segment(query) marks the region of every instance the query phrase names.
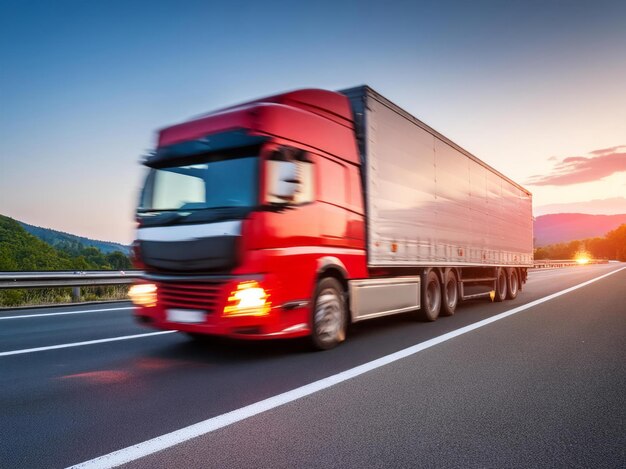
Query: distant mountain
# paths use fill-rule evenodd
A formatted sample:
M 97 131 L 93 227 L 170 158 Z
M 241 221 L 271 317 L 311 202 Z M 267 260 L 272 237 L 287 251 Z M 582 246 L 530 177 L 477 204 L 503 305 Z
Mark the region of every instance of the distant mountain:
M 614 198 L 588 200 L 589 201 L 552 204 L 535 207 L 533 210 L 535 216 L 539 216 L 548 214 L 567 213 L 578 213 L 600 215 L 616 215 L 626 213 L 626 197 L 613 197 Z
M 561 213 L 538 216 L 535 220 L 534 229 L 535 247 L 545 246 L 551 244 L 602 236 L 626 222 L 626 214 L 612 215 L 594 215 L 578 213 Z
M 95 240 L 51 229 L 34 226 L 18 221 L 19 224 L 29 233 L 58 249 L 75 254 L 79 253 L 84 247 L 94 247 L 106 254 L 117 251 L 119 251 L 128 256 L 130 253 L 130 247 L 122 244 L 111 242 Z
M 0 271 L 43 271 L 66 270 L 128 270 L 131 266 L 131 262 L 128 256 L 120 249 L 110 250 L 107 254 L 94 245 L 81 244 L 78 240 L 82 239 L 89 240 L 62 233 L 67 237 L 49 238 L 57 243 L 54 245 L 28 232 L 22 223 L 9 217 L 0 215 Z M 51 236 L 46 231 L 57 233 L 53 230 L 45 230 L 39 227 L 38 232 Z M 0 307 L 2 304 L 2 298 L 7 296 L 0 291 Z M 115 243 L 100 243 L 117 246 Z M 38 228 L 28 225 L 29 228 Z

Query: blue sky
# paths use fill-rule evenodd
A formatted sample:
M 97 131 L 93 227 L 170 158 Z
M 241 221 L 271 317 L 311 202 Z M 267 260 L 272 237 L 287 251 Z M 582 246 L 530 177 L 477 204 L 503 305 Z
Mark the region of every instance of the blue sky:
M 132 238 L 133 207 L 142 175 L 138 160 L 153 144 L 155 129 L 225 105 L 289 89 L 311 86 L 332 89 L 367 83 L 490 164 L 521 183 L 562 168 L 558 162 L 568 157 L 592 157 L 592 151 L 626 145 L 626 2 L 529 1 L 525 2 L 236 2 L 222 3 L 187 1 L 153 2 L 111 1 L 1 1 L 0 10 L 0 213 L 31 223 L 102 239 L 129 242 Z M 616 171 L 600 180 L 577 184 L 531 187 L 538 205 L 620 197 L 626 194 L 626 172 Z

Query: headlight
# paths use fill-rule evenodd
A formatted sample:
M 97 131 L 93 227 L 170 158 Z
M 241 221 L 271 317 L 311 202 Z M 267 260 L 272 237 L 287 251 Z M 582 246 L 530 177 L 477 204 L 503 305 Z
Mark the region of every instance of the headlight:
M 269 314 L 271 307 L 271 302 L 268 300 L 269 296 L 265 290 L 255 281 L 248 281 L 237 284 L 237 290 L 232 291 L 228 299 L 228 302 L 224 309 L 224 316 L 263 316 Z
M 157 287 L 155 284 L 147 283 L 133 284 L 130 289 L 128 294 L 131 300 L 135 305 L 140 306 L 152 307 L 156 306 L 157 300 Z

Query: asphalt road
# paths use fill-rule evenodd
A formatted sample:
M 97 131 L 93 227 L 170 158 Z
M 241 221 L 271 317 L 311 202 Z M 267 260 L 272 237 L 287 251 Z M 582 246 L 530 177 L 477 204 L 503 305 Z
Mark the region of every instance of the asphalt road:
M 626 467 L 626 269 L 612 275 L 321 390 L 129 463 L 130 467 Z M 198 344 L 179 334 L 143 335 L 153 332 L 133 323 L 127 303 L 0 312 L 0 467 L 66 467 L 137 444 L 284 393 L 468 326 L 621 268 L 623 263 L 534 272 L 516 300 L 499 303 L 477 300 L 462 304 L 455 316 L 432 323 L 417 323 L 403 315 L 361 323 L 352 328 L 348 341 L 334 350 L 312 354 L 301 342 L 243 342 L 221 341 Z M 141 335 L 130 339 L 91 343 L 97 340 Z M 79 342 L 89 342 L 81 346 L 47 349 Z

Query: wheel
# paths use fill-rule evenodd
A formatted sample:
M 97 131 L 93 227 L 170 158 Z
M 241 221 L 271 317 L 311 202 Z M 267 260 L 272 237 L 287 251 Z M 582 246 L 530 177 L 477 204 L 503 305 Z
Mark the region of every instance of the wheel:
M 442 299 L 441 316 L 450 316 L 454 315 L 458 302 L 458 286 L 456 274 L 452 270 L 448 270 L 444 277 L 444 282 L 442 286 Z
M 519 292 L 519 278 L 518 274 L 517 269 L 511 268 L 513 269 L 507 269 L 508 277 L 508 285 L 506 298 L 511 300 L 516 298 Z
M 496 288 L 494 301 L 498 302 L 503 302 L 507 297 L 507 274 L 505 269 L 498 267 L 496 274 Z
M 422 276 L 421 299 L 421 308 L 417 313 L 417 317 L 422 320 L 431 322 L 436 320 L 439 316 L 442 302 L 441 299 L 442 296 L 439 278 L 435 271 L 431 270 Z
M 342 295 L 343 290 L 339 282 L 333 278 L 324 278 L 318 284 L 315 295 L 313 311 L 312 310 L 311 339 L 313 347 L 318 350 L 326 350 L 334 347 L 345 340 L 347 322 L 346 305 Z

